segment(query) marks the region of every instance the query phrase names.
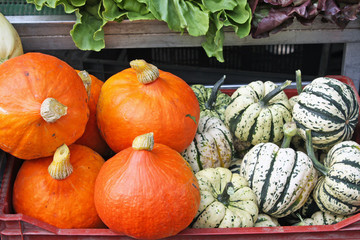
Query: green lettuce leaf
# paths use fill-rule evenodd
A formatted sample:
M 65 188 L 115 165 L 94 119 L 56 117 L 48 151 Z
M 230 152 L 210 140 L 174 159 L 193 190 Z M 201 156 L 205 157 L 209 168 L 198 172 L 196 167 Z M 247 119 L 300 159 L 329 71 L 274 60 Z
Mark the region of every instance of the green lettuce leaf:
M 224 24 L 223 23 L 220 19 L 221 19 L 221 15 L 222 11 L 217 13 L 212 13 L 210 18 L 211 20 L 209 28 L 209 30 L 206 35 L 205 41 L 203 43 L 202 41 L 202 46 L 206 53 L 208 57 L 214 57 L 220 62 L 224 62 L 223 51 L 224 33 L 223 28 Z
M 209 57 L 215 57 L 218 61 L 223 62 L 224 60 L 223 54 L 224 28 L 231 26 L 236 34 L 241 38 L 246 36 L 250 33 L 251 14 L 251 10 L 246 0 L 138 0 L 31 0 L 27 0 L 28 3 L 34 4 L 39 11 L 44 7 L 55 8 L 61 4 L 64 8 L 65 13 L 70 14 L 75 13 L 76 20 L 70 34 L 76 46 L 82 50 L 88 50 L 99 51 L 105 47 L 104 32 L 103 27 L 110 21 L 115 21 L 120 22 L 126 19 L 134 21 L 137 20 L 150 20 L 155 19 L 166 22 L 170 30 L 182 33 L 187 31 L 189 35 L 197 37 L 205 36 L 202 46 Z
M 208 57 L 214 57 L 220 62 L 224 62 L 223 52 L 224 32 L 224 26 L 232 27 L 239 38 L 245 37 L 249 35 L 251 28 L 251 22 L 252 14 L 251 9 L 249 5 L 246 0 L 235 0 L 236 4 L 232 9 L 221 9 L 215 13 L 212 13 L 210 18 L 211 20 L 209 30 L 206 36 L 206 40 L 201 44 L 207 54 Z M 232 5 L 228 5 L 229 8 Z M 210 11 L 212 11 L 216 8 L 214 8 Z
M 183 32 L 187 30 L 190 35 L 195 36 L 201 36 L 205 35 L 208 30 L 209 26 L 209 19 L 208 12 L 201 10 L 197 4 L 191 1 L 179 0 L 141 0 L 146 3 L 149 9 L 158 20 L 165 21 L 168 25 L 169 29 L 174 31 Z

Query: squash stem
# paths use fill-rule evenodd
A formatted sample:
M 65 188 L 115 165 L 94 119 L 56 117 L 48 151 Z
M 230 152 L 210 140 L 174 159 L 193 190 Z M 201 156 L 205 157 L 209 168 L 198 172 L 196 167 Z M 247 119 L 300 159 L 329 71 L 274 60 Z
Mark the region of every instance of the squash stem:
M 226 75 L 224 75 L 221 79 L 216 82 L 212 89 L 211 95 L 210 96 L 208 100 L 205 104 L 205 108 L 209 110 L 212 110 L 216 102 L 217 97 L 218 93 L 219 90 L 222 84 L 223 84 L 226 77 Z
M 62 180 L 66 178 L 73 172 L 73 168 L 70 162 L 70 151 L 66 144 L 64 144 L 58 148 L 57 149 L 54 154 L 53 159 L 51 163 L 48 168 L 48 171 L 51 177 L 57 180 Z
M 81 70 L 83 71 L 79 71 L 78 74 L 82 80 L 83 83 L 85 87 L 88 97 L 90 97 L 91 89 L 92 80 L 90 75 L 89 74 L 86 70 Z
M 285 123 L 283 127 L 284 137 L 281 147 L 282 148 L 288 148 L 290 145 L 292 137 L 296 135 L 297 134 L 297 130 L 296 123 L 292 121 L 293 122 L 289 122 Z
M 286 80 L 285 82 L 271 91 L 261 100 L 264 105 L 265 105 L 273 98 L 278 94 L 284 90 L 285 88 L 291 84 L 291 80 Z
M 296 70 L 296 85 L 298 94 L 299 96 L 302 91 L 303 91 L 302 84 L 301 70 Z
M 307 155 L 309 156 L 313 163 L 315 168 L 323 175 L 327 175 L 327 174 L 329 171 L 329 169 L 318 161 L 315 155 L 312 142 L 311 131 L 310 129 L 306 129 L 306 145 Z
M 228 182 L 225 187 L 222 193 L 217 196 L 217 200 L 226 206 L 230 205 L 229 204 L 229 200 L 231 194 L 232 195 L 234 191 L 234 186 L 232 182 Z
M 144 84 L 148 84 L 154 82 L 159 76 L 159 69 L 155 66 L 146 62 L 146 61 L 141 59 L 137 59 L 130 62 L 130 65 L 132 69 L 134 69 L 137 75 L 137 78 L 140 83 Z
M 138 136 L 133 140 L 132 147 L 135 150 L 145 150 L 150 151 L 153 149 L 154 145 L 154 134 L 152 132 Z
M 67 113 L 67 106 L 64 105 L 55 99 L 53 98 L 46 98 L 41 105 L 40 112 L 40 114 L 45 121 L 49 123 L 53 123 L 55 122 L 63 116 L 65 116 Z

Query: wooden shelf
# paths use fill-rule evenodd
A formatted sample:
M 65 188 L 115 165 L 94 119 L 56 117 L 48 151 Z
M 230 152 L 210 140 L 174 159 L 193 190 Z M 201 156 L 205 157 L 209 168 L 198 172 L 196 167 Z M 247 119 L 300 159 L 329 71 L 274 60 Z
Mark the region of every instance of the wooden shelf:
M 360 23 L 359 19 L 350 22 L 345 29 L 340 29 L 337 25 L 330 23 L 323 23 L 318 17 L 311 25 L 305 26 L 295 20 L 293 24 L 287 28 L 266 38 L 254 39 L 250 36 L 243 38 L 239 38 L 230 27 L 225 29 L 225 35 L 224 46 L 259 45 L 292 44 L 312 44 L 345 43 L 345 49 L 343 58 L 342 75 L 348 76 L 354 80 L 356 86 L 359 90 L 360 74 L 358 66 L 360 66 Z M 170 30 L 165 22 L 154 20 L 141 20 L 133 21 L 125 20 L 121 22 L 109 22 L 104 26 L 105 38 L 105 48 L 145 48 L 180 47 L 199 47 L 204 40 L 204 37 L 194 37 L 184 33 L 175 32 Z M 7 18 L 17 30 L 22 40 L 24 51 L 49 50 L 66 50 L 77 49 L 70 35 L 70 31 L 75 23 L 75 15 L 48 15 L 46 16 L 7 16 Z
M 204 39 L 203 37 L 193 37 L 184 32 L 183 34 L 169 30 L 165 22 L 154 20 L 143 20 L 133 21 L 125 20 L 121 22 L 109 22 L 104 26 L 106 48 L 135 48 L 172 47 L 183 47 L 200 46 Z M 289 27 L 281 31 L 266 38 L 254 39 L 250 36 L 241 39 L 235 34 L 231 28 L 226 28 L 224 46 L 237 45 L 260 45 L 283 44 L 299 44 L 322 43 L 349 43 L 360 42 L 360 21 L 351 21 L 345 29 L 341 29 L 333 23 L 322 23 L 319 19 L 315 19 L 315 22 L 309 26 L 305 26 L 296 21 Z M 54 16 L 6 16 L 17 30 L 23 42 L 24 48 L 29 50 L 52 49 L 76 49 L 69 33 L 75 22 L 75 16 L 71 15 Z

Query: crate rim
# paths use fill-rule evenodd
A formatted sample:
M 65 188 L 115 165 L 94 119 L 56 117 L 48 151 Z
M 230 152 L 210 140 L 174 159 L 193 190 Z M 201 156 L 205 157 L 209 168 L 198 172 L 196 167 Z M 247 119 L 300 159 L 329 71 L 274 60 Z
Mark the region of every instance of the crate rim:
M 28 216 L 18 213 L 13 214 L 5 213 L 10 207 L 7 203 L 11 203 L 11 179 L 15 178 L 17 171 L 15 170 L 16 166 L 21 160 L 17 159 L 9 154 L 1 153 L 6 156 L 2 158 L 0 149 L 0 166 L 6 165 L 1 181 L 0 194 L 0 236 L 34 236 L 34 234 L 38 236 L 49 236 L 51 235 L 68 237 L 72 236 L 113 237 L 111 236 L 122 237 L 129 237 L 123 234 L 115 232 L 108 228 L 80 229 L 62 229 Z M 329 225 L 294 226 L 261 227 L 227 228 L 203 228 L 197 229 L 188 227 L 176 235 L 168 238 L 177 237 L 190 237 L 213 236 L 242 236 L 272 234 L 267 237 L 274 236 L 278 234 L 282 235 L 297 234 L 315 233 L 348 232 L 354 230 L 360 232 L 360 213 L 358 213 L 338 223 Z M 355 91 L 358 102 L 360 103 L 360 98 L 353 82 L 350 78 L 339 75 L 327 75 L 326 77 L 334 78 L 342 81 L 351 86 Z M 24 228 L 24 224 L 35 227 L 36 231 L 23 232 Z M 5 226 L 10 223 L 12 228 L 10 229 Z M 294 93 L 295 89 L 290 89 Z M 358 127 L 355 131 L 359 130 Z

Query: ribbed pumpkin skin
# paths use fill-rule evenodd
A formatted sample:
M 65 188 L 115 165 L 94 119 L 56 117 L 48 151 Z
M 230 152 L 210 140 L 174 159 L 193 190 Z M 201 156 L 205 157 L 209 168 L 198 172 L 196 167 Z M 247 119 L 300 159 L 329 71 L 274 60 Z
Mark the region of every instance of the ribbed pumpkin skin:
M 134 238 L 149 239 L 157 239 L 175 235 L 189 225 L 194 217 L 198 209 L 200 200 L 200 196 L 198 184 L 195 177 L 187 163 L 178 152 L 164 145 L 155 143 L 154 147 L 152 151 L 142 150 L 134 150 L 130 147 L 120 152 L 105 162 L 97 178 L 95 188 L 95 205 L 100 217 L 107 226 L 114 231 L 121 232 Z
M 324 163 L 325 167 L 330 169 L 328 173 L 320 178 L 319 179 L 313 193 L 313 197 L 321 211 L 341 215 L 347 215 L 359 212 L 360 210 L 360 145 L 352 141 L 345 141 L 334 145 L 328 153 Z
M 182 155 L 192 168 L 194 173 L 207 168 L 223 167 L 228 168 L 233 158 L 234 148 L 233 149 L 232 137 L 230 132 L 223 122 L 217 117 L 204 116 L 201 117 L 198 125 L 198 129 L 193 141 L 190 144 L 182 153 Z
M 288 98 L 283 91 L 274 97 L 266 104 L 262 104 L 261 101 L 267 94 L 277 87 L 275 83 L 268 81 L 264 82 L 260 81 L 255 81 L 251 83 L 240 87 L 232 94 L 231 99 L 232 99 L 225 112 L 225 123 L 228 127 L 233 135 L 241 141 L 248 142 L 254 145 L 267 142 L 279 142 L 283 137 L 283 124 L 287 122 L 291 121 L 291 107 L 289 103 Z
M 195 135 L 200 114 L 199 103 L 193 91 L 187 83 L 178 77 L 170 73 L 159 70 L 160 76 L 154 82 L 144 85 L 137 80 L 136 73 L 133 69 L 129 68 L 118 73 L 109 78 L 104 84 L 101 91 L 98 103 L 97 112 L 97 119 L 100 130 L 104 138 L 112 150 L 116 153 L 126 148 L 131 146 L 133 139 L 138 136 L 150 132 L 154 132 L 155 142 L 163 144 L 181 152 L 190 144 Z M 196 123 L 192 118 L 186 115 L 194 116 Z
M 244 157 L 241 165 L 240 174 L 246 178 L 249 184 L 249 187 L 253 189 L 257 197 L 258 201 L 259 211 L 277 218 L 286 216 L 297 210 L 303 205 L 313 189 L 318 178 L 317 172 L 313 166 L 311 159 L 304 153 L 300 151 L 295 151 L 290 148 L 279 148 L 276 144 L 270 143 L 261 143 L 254 146 Z
M 66 63 L 55 57 L 49 55 L 38 53 L 28 53 L 9 60 L 0 65 L 0 148 L 16 157 L 27 160 L 42 157 L 51 156 L 60 145 L 65 144 L 69 145 L 76 141 L 83 133 L 89 116 L 89 110 L 87 104 L 87 96 L 85 88 L 80 78 L 77 74 L 75 70 Z M 63 116 L 54 123 L 48 123 L 40 116 L 40 107 L 43 101 L 50 96 L 68 107 L 67 111 L 67 115 Z
M 350 140 L 353 135 L 356 124 L 357 126 L 359 115 L 359 106 L 354 92 L 350 86 L 338 80 L 325 77 L 313 79 L 311 83 L 304 87 L 303 92 L 299 95 L 298 100 L 293 109 L 293 118 L 297 125 L 300 136 L 305 140 L 305 130 L 310 129 L 312 133 L 312 139 L 314 148 L 325 149 L 329 148 L 342 141 Z
M 96 177 L 105 160 L 98 154 L 89 148 L 81 145 L 74 144 L 69 146 L 70 152 L 70 162 L 73 167 L 73 171 L 70 176 L 62 180 L 56 180 L 51 177 L 48 172 L 48 167 L 52 161 L 52 157 L 42 158 L 24 162 L 20 169 L 14 182 L 13 195 L 13 205 L 15 212 L 24 214 L 46 222 L 60 228 L 96 228 L 105 227 L 97 214 L 93 198 Z
M 84 134 L 74 143 L 87 146 L 89 147 L 104 157 L 108 157 L 111 153 L 111 149 L 101 135 L 97 124 L 96 115 L 97 104 L 103 82 L 94 76 L 90 74 L 91 80 L 91 89 L 89 98 L 88 105 L 90 112 L 89 120 L 88 120 Z

